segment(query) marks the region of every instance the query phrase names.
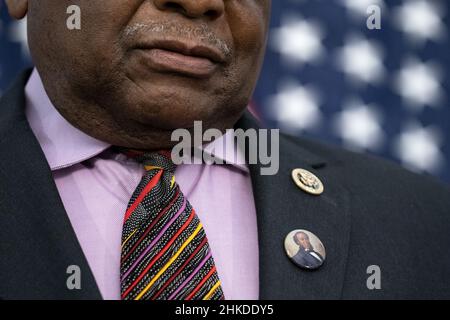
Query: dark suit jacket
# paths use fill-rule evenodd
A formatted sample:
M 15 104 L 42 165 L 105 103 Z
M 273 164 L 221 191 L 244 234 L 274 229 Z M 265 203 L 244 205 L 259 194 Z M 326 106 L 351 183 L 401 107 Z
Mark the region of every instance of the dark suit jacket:
M 450 191 L 431 178 L 415 175 L 388 162 L 365 155 L 359 155 L 304 139 L 282 136 L 280 143 L 280 172 L 274 176 L 261 176 L 259 165 L 250 165 L 256 207 L 259 236 L 260 276 L 260 299 L 349 299 L 450 298 Z M 1 99 L 0 108 L 0 299 L 27 298 L 52 299 L 100 299 L 99 291 L 67 216 L 43 153 L 27 122 L 24 112 L 25 104 L 24 89 L 29 73 L 25 73 Z M 283 246 L 284 237 L 293 229 L 307 229 L 320 237 L 327 251 L 327 260 L 321 268 L 315 271 L 304 271 L 295 266 L 286 255 Z M 293 168 L 304 168 L 318 175 L 326 187 L 322 196 L 312 196 L 301 191 L 290 178 Z M 82 290 L 68 290 L 66 284 L 67 277 L 66 270 L 69 265 L 79 265 L 82 272 Z M 368 290 L 366 283 L 369 276 L 366 272 L 369 265 L 378 265 L 381 270 L 381 290 Z M 246 114 L 236 126 L 244 129 L 257 127 L 256 122 Z

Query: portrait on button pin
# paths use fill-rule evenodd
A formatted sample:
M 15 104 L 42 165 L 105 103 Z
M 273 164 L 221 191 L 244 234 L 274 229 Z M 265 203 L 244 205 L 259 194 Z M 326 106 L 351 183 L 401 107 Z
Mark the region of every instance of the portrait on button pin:
M 318 237 L 314 234 L 306 230 L 298 229 L 291 232 L 287 235 L 284 243 L 286 252 L 288 256 L 296 265 L 306 269 L 317 269 L 323 264 L 326 258 L 326 254 L 324 246 Z

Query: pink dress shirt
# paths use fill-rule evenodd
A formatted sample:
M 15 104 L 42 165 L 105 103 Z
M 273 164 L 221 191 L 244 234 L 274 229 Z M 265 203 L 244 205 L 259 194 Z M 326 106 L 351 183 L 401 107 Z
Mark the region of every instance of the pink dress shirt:
M 25 88 L 27 100 L 26 115 L 32 129 L 40 144 L 52 171 L 55 182 L 71 223 L 104 299 L 120 299 L 120 283 L 119 279 L 122 223 L 128 202 L 133 192 L 139 183 L 144 172 L 140 165 L 120 154 L 115 154 L 110 151 L 110 145 L 89 136 L 74 127 L 62 117 L 49 100 L 37 71 L 35 69 Z M 204 226 L 213 254 L 226 299 L 258 299 L 259 291 L 258 241 L 256 215 L 250 175 L 247 166 L 242 164 L 242 155 L 237 151 L 237 155 L 214 153 L 215 157 L 219 157 L 232 164 L 224 165 L 181 165 L 177 167 L 176 176 L 178 184 L 195 209 Z M 230 135 L 225 135 L 221 139 L 228 139 Z

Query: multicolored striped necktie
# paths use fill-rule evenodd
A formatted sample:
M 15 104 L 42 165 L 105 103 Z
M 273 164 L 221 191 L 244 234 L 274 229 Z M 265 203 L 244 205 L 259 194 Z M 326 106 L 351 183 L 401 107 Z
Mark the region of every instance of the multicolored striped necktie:
M 129 151 L 125 154 L 143 163 L 146 172 L 137 188 L 132 196 L 125 214 L 122 236 L 121 267 L 121 298 L 128 300 L 138 300 L 142 299 L 151 300 L 159 299 L 170 300 L 212 300 L 225 299 L 205 232 L 200 221 L 191 205 L 181 191 L 175 180 L 174 172 L 175 168 L 168 152 L 146 153 L 135 151 Z

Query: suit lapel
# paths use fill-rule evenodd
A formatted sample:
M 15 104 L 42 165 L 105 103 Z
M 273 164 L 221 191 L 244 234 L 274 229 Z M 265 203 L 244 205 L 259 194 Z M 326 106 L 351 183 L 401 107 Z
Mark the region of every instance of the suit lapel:
M 301 146 L 296 138 L 295 142 L 285 136 L 280 137 L 280 169 L 277 175 L 271 176 L 261 176 L 260 171 L 261 165 L 250 165 L 251 176 L 256 207 L 259 237 L 260 281 L 260 299 L 337 299 L 341 297 L 345 275 L 350 231 L 349 193 L 341 183 L 344 179 L 339 175 L 339 163 L 332 160 L 325 160 Z M 299 268 L 292 263 L 284 252 L 284 240 L 287 234 L 296 229 L 305 229 L 317 235 L 324 244 L 327 256 L 325 264 L 319 269 L 315 271 L 306 271 Z M 316 174 L 321 180 L 325 187 L 325 192 L 319 196 L 310 195 L 299 189 L 291 179 L 291 171 L 296 168 L 303 168 Z M 256 124 L 247 113 L 236 126 L 243 129 L 256 128 Z
M 0 298 L 57 299 L 100 299 L 101 297 L 93 276 L 82 251 L 60 198 L 49 167 L 42 151 L 27 122 L 24 111 L 25 107 L 24 88 L 29 76 L 28 71 L 1 100 L 0 107 L 0 215 L 1 242 L 6 244 L 2 251 L 3 258 L 0 267 L 1 281 Z M 81 290 L 68 290 L 66 281 L 70 275 L 65 272 L 70 265 L 79 266 L 81 273 Z

